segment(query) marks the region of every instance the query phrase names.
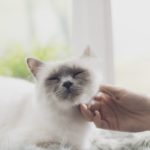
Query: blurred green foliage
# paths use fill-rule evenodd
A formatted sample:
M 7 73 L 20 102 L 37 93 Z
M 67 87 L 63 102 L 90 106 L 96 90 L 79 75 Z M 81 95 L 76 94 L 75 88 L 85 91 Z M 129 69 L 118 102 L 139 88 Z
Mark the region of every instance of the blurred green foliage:
M 30 81 L 31 77 L 31 74 L 27 67 L 26 62 L 26 58 L 28 57 L 32 57 L 37 58 L 41 60 L 54 60 L 61 57 L 60 56 L 61 54 L 65 55 L 69 54 L 69 50 L 67 48 L 64 50 L 62 50 L 61 46 L 56 46 L 56 45 L 44 47 L 36 46 L 35 47 L 29 50 L 25 50 L 22 46 L 18 45 L 13 46 L 12 48 L 12 46 L 6 49 L 4 54 L 0 57 L 0 75 L 5 76 L 10 76 L 22 78 L 29 79 Z

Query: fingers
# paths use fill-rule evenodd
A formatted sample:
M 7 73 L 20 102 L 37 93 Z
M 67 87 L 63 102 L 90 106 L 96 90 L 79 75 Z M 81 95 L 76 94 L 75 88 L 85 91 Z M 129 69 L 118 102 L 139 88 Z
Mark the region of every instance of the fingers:
M 102 85 L 100 88 L 100 92 L 104 93 L 112 97 L 112 98 L 115 97 L 116 98 L 117 97 L 118 98 L 123 94 L 124 90 L 118 87 L 117 87 L 110 85 Z
M 99 111 L 95 111 L 95 115 L 93 119 L 94 124 L 95 122 L 96 127 L 105 129 L 109 129 L 109 127 L 106 121 L 102 120 L 101 116 Z
M 111 99 L 110 95 L 102 93 L 100 94 L 102 95 L 96 96 L 95 95 L 94 100 L 98 102 L 102 102 L 107 101 Z
M 90 110 L 93 112 L 95 112 L 95 110 L 100 110 L 101 106 L 101 102 L 95 101 L 97 102 L 93 103 L 90 107 Z
M 103 93 L 99 93 L 99 94 L 93 97 L 94 100 L 99 101 L 104 98 L 104 94 Z
M 121 89 L 117 87 L 109 85 L 103 85 L 100 87 L 100 91 L 104 93 L 106 93 L 110 92 L 115 94 L 119 92 L 120 92 Z
M 90 110 L 87 105 L 83 104 L 81 104 L 80 107 L 81 112 L 84 117 L 87 121 L 93 121 L 94 115 Z
M 95 111 L 95 115 L 93 119 L 94 123 L 95 123 L 96 127 L 101 127 L 101 116 L 99 112 L 100 111 Z
M 101 116 L 99 111 L 97 109 L 93 114 L 92 111 L 91 112 L 87 105 L 83 104 L 81 104 L 80 107 L 81 112 L 84 117 L 87 121 L 93 121 L 96 126 L 96 127 L 105 129 L 109 129 L 109 127 L 106 121 L 102 120 Z

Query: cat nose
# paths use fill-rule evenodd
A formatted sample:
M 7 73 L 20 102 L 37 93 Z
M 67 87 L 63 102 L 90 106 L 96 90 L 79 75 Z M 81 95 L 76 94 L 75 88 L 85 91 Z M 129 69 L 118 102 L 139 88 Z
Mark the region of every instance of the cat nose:
M 72 82 L 68 81 L 67 81 L 63 83 L 63 86 L 67 89 L 68 89 L 74 84 Z

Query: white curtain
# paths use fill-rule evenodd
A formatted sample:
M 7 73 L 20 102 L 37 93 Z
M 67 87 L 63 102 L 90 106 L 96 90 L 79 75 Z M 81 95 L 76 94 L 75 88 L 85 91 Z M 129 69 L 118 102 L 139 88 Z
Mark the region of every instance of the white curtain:
M 115 82 L 114 81 L 114 77 L 113 60 L 112 31 L 111 12 L 111 7 L 110 0 L 74 0 L 73 3 L 73 23 L 72 21 L 73 28 L 72 39 L 74 50 L 80 52 L 88 46 L 94 51 L 101 61 L 101 65 L 100 70 L 102 70 L 104 78 L 104 82 L 111 83 Z

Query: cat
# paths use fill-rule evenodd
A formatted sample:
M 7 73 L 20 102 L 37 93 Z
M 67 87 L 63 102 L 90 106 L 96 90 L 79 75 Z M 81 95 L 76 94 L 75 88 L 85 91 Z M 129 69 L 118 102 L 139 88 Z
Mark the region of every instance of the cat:
M 91 53 L 89 49 L 86 49 L 82 56 L 69 60 L 53 62 L 43 62 L 37 59 L 33 58 L 28 58 L 27 63 L 28 67 L 36 80 L 35 88 L 33 84 L 23 82 L 24 86 L 18 86 L 15 82 L 15 87 L 9 87 L 12 88 L 12 96 L 9 96 L 5 105 L 4 104 L 0 105 L 0 108 L 6 107 L 3 112 L 0 111 L 0 115 L 2 119 L 0 117 L 0 150 L 10 149 L 13 150 L 17 147 L 28 144 L 32 144 L 40 147 L 44 147 L 48 146 L 52 144 L 65 144 L 66 146 L 70 146 L 72 150 L 85 150 L 90 149 L 90 144 L 89 140 L 92 133 L 92 125 L 84 119 L 80 112 L 79 107 L 80 103 L 89 103 L 92 99 L 92 97 L 98 93 L 99 87 L 102 79 L 101 78 L 99 65 L 96 58 Z M 6 92 L 3 96 L 7 93 L 9 93 L 9 89 L 5 89 Z M 1 99 L 1 93 L 0 95 L 0 101 Z M 1 92 L 3 89 L 0 88 Z M 7 103 L 9 105 L 7 108 Z M 12 98 L 15 96 L 16 98 Z

